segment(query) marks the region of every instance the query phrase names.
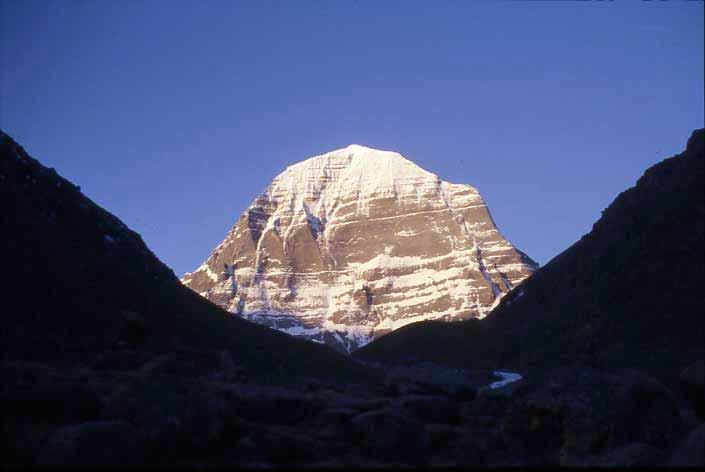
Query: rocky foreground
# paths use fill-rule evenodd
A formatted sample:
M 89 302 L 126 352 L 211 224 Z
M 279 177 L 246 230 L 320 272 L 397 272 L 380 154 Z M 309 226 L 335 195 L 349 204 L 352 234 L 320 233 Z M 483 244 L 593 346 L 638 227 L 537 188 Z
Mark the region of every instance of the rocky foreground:
M 249 382 L 226 352 L 220 368 L 204 376 L 190 376 L 191 366 L 174 355 L 159 356 L 134 369 L 97 364 L 91 368 L 62 369 L 36 363 L 6 362 L 0 367 L 2 403 L 7 414 L 2 421 L 5 465 L 84 465 L 291 466 L 515 466 L 520 465 L 665 466 L 704 465 L 705 419 L 700 402 L 698 418 L 694 399 L 703 395 L 703 363 L 683 375 L 682 392 L 674 392 L 635 370 L 608 372 L 591 369 L 556 369 L 542 378 L 521 379 L 494 390 L 487 386 L 493 379 L 489 372 L 473 372 L 427 364 L 385 367 L 385 380 L 374 387 L 346 386 L 314 381 L 284 387 Z

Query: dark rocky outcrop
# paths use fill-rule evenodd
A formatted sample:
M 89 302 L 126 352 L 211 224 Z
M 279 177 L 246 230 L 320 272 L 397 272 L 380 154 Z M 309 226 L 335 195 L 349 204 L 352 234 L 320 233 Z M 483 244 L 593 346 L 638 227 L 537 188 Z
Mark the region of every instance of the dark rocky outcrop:
M 674 452 L 668 465 L 676 467 L 705 467 L 705 422 L 689 434 L 679 445 Z
M 98 406 L 71 417 L 39 413 L 29 417 L 12 403 L 5 403 L 12 417 L 3 419 L 3 457 L 8 464 L 83 465 L 109 464 L 181 466 L 322 466 L 327 465 L 366 466 L 472 466 L 639 465 L 697 465 L 701 424 L 680 409 L 678 401 L 660 382 L 633 371 L 557 369 L 539 378 L 526 379 L 515 389 L 501 392 L 481 387 L 473 400 L 449 395 L 394 394 L 381 390 L 367 389 L 263 385 L 170 374 L 152 368 L 136 372 L 100 371 L 78 368 L 57 368 L 15 363 L 11 366 L 22 378 L 33 376 L 35 385 L 60 384 L 69 392 L 84 384 L 98 400 Z
M 415 463 L 422 460 L 426 456 L 431 445 L 429 436 L 423 427 L 423 423 L 419 422 L 412 417 L 393 410 L 377 410 L 359 414 L 352 419 L 352 425 L 355 437 L 361 444 L 364 452 L 380 458 L 381 460 L 402 463 Z
M 681 391 L 684 396 L 689 402 L 695 412 L 701 420 L 705 420 L 705 360 L 701 359 L 684 369 L 680 376 L 680 383 Z
M 142 463 L 144 457 L 140 455 L 137 432 L 129 423 L 122 421 L 95 421 L 63 427 L 51 434 L 39 455 L 38 464 L 43 465 L 57 465 L 94 466 L 121 464 L 126 465 Z
M 628 370 L 608 372 L 589 368 L 579 369 L 562 368 L 549 373 L 536 381 L 541 383 L 530 387 L 520 410 L 525 412 L 529 429 L 553 432 L 556 445 L 560 446 L 561 464 L 576 465 L 607 460 L 604 456 L 635 444 L 647 446 L 662 451 L 669 451 L 687 426 L 680 414 L 678 400 L 668 389 L 656 381 L 637 372 Z

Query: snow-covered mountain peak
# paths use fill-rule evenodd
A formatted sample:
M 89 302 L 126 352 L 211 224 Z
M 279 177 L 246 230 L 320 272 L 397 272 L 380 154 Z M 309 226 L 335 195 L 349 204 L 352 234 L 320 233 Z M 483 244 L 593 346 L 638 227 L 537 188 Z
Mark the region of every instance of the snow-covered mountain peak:
M 381 166 L 396 169 L 406 168 L 411 169 L 415 169 L 424 173 L 430 174 L 397 152 L 386 150 L 382 150 L 356 144 L 347 145 L 349 146 L 311 157 L 288 167 L 283 174 L 290 170 L 310 168 L 324 168 L 333 164 L 355 168 L 362 171 L 372 172 L 375 167 L 379 168 Z M 365 164 L 371 164 L 373 168 L 365 167 Z
M 296 197 L 315 201 L 326 200 L 332 203 L 342 194 L 353 193 L 362 199 L 380 195 L 397 196 L 421 191 L 425 188 L 438 188 L 442 182 L 438 176 L 423 169 L 397 152 L 381 150 L 355 144 L 346 147 L 315 156 L 290 166 L 276 177 L 266 193 L 272 198 L 289 198 Z
M 383 150 L 363 145 L 353 143 L 344 148 L 331 152 L 339 152 L 344 150 L 356 153 L 372 152 L 377 153 L 393 153 L 393 151 Z
M 428 319 L 454 320 L 485 316 L 498 302 L 500 297 L 536 269 L 535 263 L 512 246 L 500 235 L 479 192 L 469 185 L 448 183 L 397 153 L 354 144 L 307 159 L 286 168 L 242 214 L 229 233 L 197 270 L 183 277 L 184 284 L 233 313 L 295 335 L 300 335 L 348 351 L 369 342 L 372 338 L 412 322 Z

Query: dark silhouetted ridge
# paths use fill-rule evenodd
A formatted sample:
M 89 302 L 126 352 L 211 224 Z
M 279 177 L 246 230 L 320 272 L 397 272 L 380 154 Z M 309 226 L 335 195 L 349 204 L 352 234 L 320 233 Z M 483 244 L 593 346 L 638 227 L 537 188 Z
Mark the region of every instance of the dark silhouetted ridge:
M 364 378 L 368 375 L 358 364 L 326 347 L 303 341 L 236 318 L 184 287 L 173 273 L 146 246 L 138 234 L 82 194 L 78 187 L 32 158 L 5 133 L 0 132 L 0 219 L 1 223 L 0 257 L 3 262 L 2 357 L 4 361 L 25 360 L 80 366 L 91 366 L 128 358 L 137 364 L 158 353 L 169 353 L 186 358 L 193 368 L 205 371 L 220 366 L 222 350 L 227 350 L 237 366 L 253 376 L 273 379 L 306 376 L 346 379 Z
M 650 167 L 633 187 L 621 193 L 603 213 L 590 232 L 539 270 L 505 297 L 498 307 L 484 320 L 475 324 L 463 322 L 454 324 L 418 323 L 389 334 L 358 351 L 355 356 L 368 360 L 399 361 L 408 358 L 427 359 L 447 364 L 468 366 L 482 364 L 520 369 L 535 369 L 580 364 L 602 367 L 640 368 L 671 382 L 684 367 L 705 356 L 705 266 L 703 258 L 705 254 L 705 158 L 703 154 L 705 131 L 701 129 L 693 133 L 684 152 Z

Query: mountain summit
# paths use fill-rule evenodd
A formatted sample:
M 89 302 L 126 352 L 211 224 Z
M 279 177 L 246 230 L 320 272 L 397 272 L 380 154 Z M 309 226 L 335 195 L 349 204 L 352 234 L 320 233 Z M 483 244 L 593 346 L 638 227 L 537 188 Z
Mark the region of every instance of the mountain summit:
M 504 294 L 534 271 L 538 265 L 501 236 L 478 190 L 468 185 L 448 183 L 397 153 L 352 145 L 290 165 L 242 214 L 228 234 L 199 268 L 183 277 L 182 282 L 205 297 L 236 314 L 286 332 L 329 344 L 346 352 L 361 346 L 378 336 L 412 322 L 431 319 L 454 320 L 484 317 Z

